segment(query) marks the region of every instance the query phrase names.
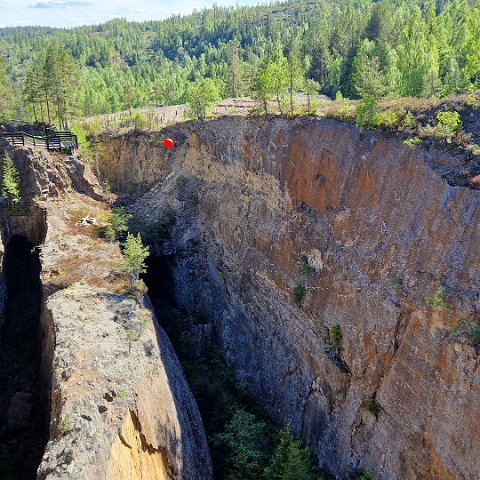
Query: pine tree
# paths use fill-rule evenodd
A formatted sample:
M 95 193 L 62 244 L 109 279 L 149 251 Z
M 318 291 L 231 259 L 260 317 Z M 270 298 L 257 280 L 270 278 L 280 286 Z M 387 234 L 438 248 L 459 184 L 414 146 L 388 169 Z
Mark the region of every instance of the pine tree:
M 379 58 L 376 51 L 376 42 L 365 39 L 362 43 L 353 62 L 352 73 L 353 87 L 357 95 L 363 98 L 370 96 L 377 98 L 381 98 L 387 94 L 388 90 L 384 73 L 381 68 Z
M 312 79 L 308 79 L 305 81 L 304 88 L 305 93 L 307 96 L 307 107 L 309 112 L 312 112 L 312 99 L 311 97 L 318 94 L 320 90 L 320 84 L 314 80 Z
M 445 55 L 442 65 L 441 76 L 443 80 L 442 96 L 446 96 L 458 93 L 465 89 L 466 84 L 464 75 L 459 67 L 457 59 L 451 55 Z
M 25 106 L 29 108 L 33 114 L 34 121 L 37 122 L 40 120 L 43 121 L 43 115 L 41 115 L 42 110 L 40 105 L 42 101 L 38 73 L 36 70 L 36 66 L 34 63 L 27 72 L 22 96 Z
M 270 72 L 267 68 L 268 65 L 264 65 L 260 64 L 257 68 L 252 84 L 253 98 L 262 106 L 265 116 L 268 112 L 268 103 L 272 96 L 273 88 L 272 83 L 273 81 L 271 77 Z
M 268 101 L 275 97 L 279 111 L 283 114 L 283 100 L 289 89 L 289 82 L 287 60 L 282 54 L 276 61 L 271 60 L 259 68 L 255 77 L 254 87 L 254 98 L 262 104 L 265 114 L 268 112 Z
M 398 57 L 397 53 L 394 48 L 385 47 L 384 60 L 385 58 L 385 83 L 387 90 L 387 96 L 394 97 L 399 95 L 400 75 L 398 68 Z
M 32 110 L 33 116 L 36 121 L 40 118 L 44 121 L 44 110 L 46 112 L 48 124 L 52 124 L 52 120 L 57 119 L 60 127 L 66 127 L 67 117 L 74 115 L 79 104 L 75 105 L 73 99 L 79 95 L 74 91 L 78 83 L 79 74 L 71 56 L 62 47 L 52 44 L 38 52 L 35 59 L 27 72 L 23 93 L 23 98 L 26 105 Z
M 1 195 L 9 207 L 13 207 L 17 205 L 21 202 L 19 173 L 13 162 L 12 158 L 7 153 L 3 159 L 2 172 L 2 180 Z
M 339 56 L 331 57 L 329 62 L 328 69 L 328 91 L 330 95 L 335 96 L 338 91 L 341 91 L 342 85 L 343 63 L 343 58 Z
M 293 39 L 290 44 L 287 58 L 288 86 L 288 90 L 290 101 L 290 112 L 293 113 L 294 109 L 294 96 L 296 93 L 304 83 L 304 69 L 300 60 L 299 43 L 297 39 Z
M 240 92 L 242 91 L 243 78 L 242 77 L 242 68 L 241 61 L 239 55 L 239 45 L 237 41 L 231 41 L 229 45 L 230 52 L 229 50 L 230 69 L 231 73 L 230 77 L 231 87 L 231 94 L 233 98 L 240 96 Z
M 48 49 L 47 49 L 40 52 L 37 56 L 36 62 L 38 63 L 39 67 L 37 71 L 39 76 L 38 80 L 40 88 L 42 99 L 45 103 L 48 124 L 52 125 L 52 112 L 51 110 L 53 98 L 53 77 L 55 69 L 54 58 L 48 55 Z
M 7 73 L 5 63 L 2 57 L 0 57 L 0 120 L 5 120 L 11 118 L 12 110 L 12 103 L 13 91 L 12 91 Z
M 288 74 L 287 59 L 282 55 L 277 61 L 273 61 L 268 64 L 266 74 L 270 79 L 271 92 L 276 100 L 279 111 L 283 114 L 283 100 L 288 91 L 290 84 L 290 80 Z
M 480 2 L 475 7 L 468 10 L 466 22 L 466 33 L 465 40 L 462 46 L 463 54 L 466 61 L 463 70 L 466 80 L 472 83 L 476 88 L 480 88 Z
M 129 233 L 123 245 L 123 260 L 120 265 L 123 270 L 130 275 L 132 282 L 138 281 L 140 274 L 146 271 L 145 259 L 149 256 L 149 247 L 142 244 L 141 234 L 134 235 Z
M 268 461 L 267 451 L 263 442 L 266 435 L 266 425 L 263 421 L 258 421 L 255 416 L 243 410 L 237 410 L 223 432 L 217 435 L 215 439 L 216 443 L 226 447 L 228 454 L 227 458 L 228 472 L 227 480 L 257 480 L 261 478 L 264 469 Z
M 190 113 L 196 118 L 203 120 L 205 119 L 212 104 L 220 98 L 220 93 L 216 82 L 211 79 L 207 78 L 196 81 L 191 87 L 189 94 Z
M 424 93 L 425 96 L 430 97 L 437 97 L 442 90 L 442 85 L 439 72 L 439 58 L 438 45 L 436 40 L 434 36 L 430 36 L 429 45 L 426 50 L 427 58 L 427 64 L 426 83 Z
M 397 49 L 398 61 L 397 67 L 400 73 L 399 92 L 402 96 L 409 96 L 420 97 L 425 94 L 429 66 L 428 61 L 428 41 L 425 29 L 425 25 L 422 20 L 420 8 L 414 6 L 409 23 L 402 36 L 401 41 Z
M 52 73 L 52 86 L 56 110 L 56 117 L 61 127 L 67 128 L 67 118 L 73 116 L 76 112 L 77 106 L 74 101 L 76 96 L 73 93 L 78 83 L 79 74 L 70 54 L 63 49 L 56 46 L 49 49 L 49 55 L 53 56 L 54 60 L 54 70 Z
M 310 451 L 306 448 L 302 448 L 300 442 L 294 439 L 289 428 L 284 426 L 279 433 L 279 442 L 273 454 L 271 464 L 265 470 L 265 477 L 271 480 L 313 480 L 315 477 L 312 468 L 312 463 Z

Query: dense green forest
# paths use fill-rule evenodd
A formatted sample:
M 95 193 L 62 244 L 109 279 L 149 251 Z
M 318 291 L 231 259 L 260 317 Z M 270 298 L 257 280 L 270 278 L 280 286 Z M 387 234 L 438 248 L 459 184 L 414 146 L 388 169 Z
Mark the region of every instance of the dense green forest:
M 73 116 L 86 116 L 117 111 L 148 104 L 184 104 L 192 91 L 204 85 L 222 97 L 253 95 L 263 104 L 267 99 L 288 100 L 288 91 L 320 92 L 333 97 L 339 91 L 347 98 L 408 96 L 421 97 L 441 97 L 479 87 L 480 79 L 480 0 L 326 0 L 298 0 L 254 7 L 215 7 L 184 16 L 175 16 L 166 20 L 137 23 L 118 19 L 100 25 L 63 29 L 39 27 L 0 28 L 0 118 L 47 119 L 49 114 L 58 121 Z

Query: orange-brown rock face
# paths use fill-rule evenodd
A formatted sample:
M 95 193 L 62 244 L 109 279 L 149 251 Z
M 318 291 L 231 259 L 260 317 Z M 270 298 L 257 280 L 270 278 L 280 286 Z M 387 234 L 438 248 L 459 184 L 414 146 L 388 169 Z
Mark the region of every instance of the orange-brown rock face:
M 465 326 L 478 319 L 480 276 L 480 192 L 449 185 L 439 174 L 462 165 L 463 159 L 435 149 L 407 148 L 397 137 L 377 132 L 363 132 L 337 121 L 305 119 L 268 121 L 224 118 L 209 123 L 189 124 L 167 131 L 178 142 L 174 153 L 164 151 L 159 134 L 109 139 L 99 170 L 121 191 L 143 182 L 153 187 L 130 208 L 154 226 L 166 205 L 176 210 L 176 222 L 169 241 L 158 242 L 158 253 L 174 255 L 175 298 L 186 308 L 201 308 L 212 317 L 221 342 L 238 377 L 279 423 L 288 423 L 312 447 L 320 464 L 342 479 L 354 469 L 367 468 L 379 479 L 475 480 L 480 472 L 480 393 L 479 356 L 470 336 L 451 332 L 463 317 Z M 293 301 L 292 290 L 303 281 L 306 291 L 298 306 Z M 328 330 L 339 324 L 342 336 L 340 346 L 334 346 Z M 313 267 L 303 278 L 297 263 L 303 260 Z

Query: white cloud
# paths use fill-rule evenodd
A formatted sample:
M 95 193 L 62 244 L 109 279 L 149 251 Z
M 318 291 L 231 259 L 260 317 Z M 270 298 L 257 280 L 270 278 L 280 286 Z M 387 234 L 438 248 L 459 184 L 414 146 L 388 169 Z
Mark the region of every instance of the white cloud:
M 38 1 L 30 4 L 27 8 L 48 9 L 60 9 L 80 7 L 84 7 L 93 4 L 94 2 L 90 0 L 47 0 L 45 1 Z
M 39 25 L 65 28 L 79 25 L 96 24 L 104 22 L 112 18 L 121 17 L 131 20 L 160 20 L 175 14 L 187 14 L 196 9 L 208 8 L 214 4 L 221 5 L 256 5 L 267 0 L 183 0 L 179 2 L 173 2 L 169 0 L 45 0 L 0 0 L 0 28 L 4 26 L 27 25 Z

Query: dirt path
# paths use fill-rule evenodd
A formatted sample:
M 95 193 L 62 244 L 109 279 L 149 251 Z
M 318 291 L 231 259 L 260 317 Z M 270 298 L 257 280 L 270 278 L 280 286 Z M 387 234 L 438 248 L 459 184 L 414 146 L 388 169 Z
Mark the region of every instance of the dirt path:
M 186 120 L 186 113 L 188 109 L 188 105 L 184 105 L 164 106 L 148 106 L 132 110 L 132 113 L 125 111 L 112 114 L 100 115 L 86 119 L 86 123 L 91 124 L 95 124 L 97 128 L 103 130 L 133 127 L 138 119 L 134 118 L 138 112 L 147 120 L 148 125 L 146 126 L 148 130 L 158 130 L 164 126 Z M 225 99 L 215 103 L 211 110 L 211 114 L 215 116 L 232 115 L 245 116 L 258 105 L 252 97 L 242 97 Z M 300 93 L 296 98 L 296 104 L 306 106 L 308 102 L 307 97 Z M 316 97 L 317 101 L 325 102 L 331 102 L 327 97 L 321 95 Z M 270 108 L 274 111 L 277 107 L 276 102 L 269 102 Z

